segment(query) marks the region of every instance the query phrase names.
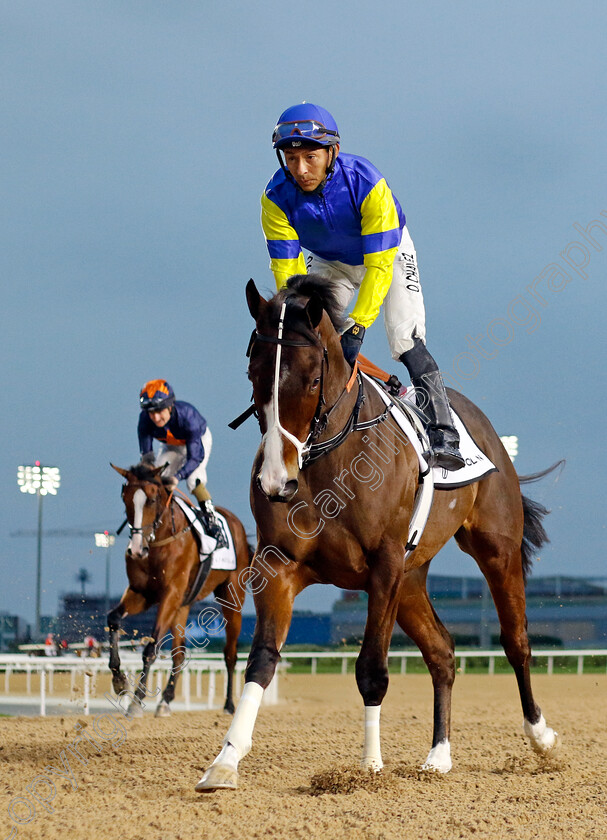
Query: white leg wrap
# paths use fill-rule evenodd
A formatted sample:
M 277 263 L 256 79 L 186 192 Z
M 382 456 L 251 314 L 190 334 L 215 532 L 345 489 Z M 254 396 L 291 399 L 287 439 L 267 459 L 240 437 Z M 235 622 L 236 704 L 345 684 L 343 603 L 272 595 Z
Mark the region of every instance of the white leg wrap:
M 526 719 L 524 719 L 523 726 L 523 730 L 525 734 L 530 740 L 532 748 L 537 752 L 542 753 L 546 753 L 557 745 L 558 739 L 557 733 L 551 728 L 547 726 L 543 714 L 536 724 L 532 724 Z
M 363 769 L 372 770 L 376 772 L 380 771 L 383 766 L 380 743 L 380 722 L 381 706 L 365 706 L 364 743 L 361 765 Z
M 450 743 L 448 739 L 444 739 L 431 749 L 425 762 L 422 766 L 422 770 L 442 773 L 446 773 L 450 771 L 452 766 L 450 751 Z
M 236 762 L 244 757 L 252 747 L 252 734 L 264 690 L 258 683 L 250 682 L 245 683 L 232 723 L 224 740 L 224 748 L 220 757 L 230 745 L 235 749 L 237 755 Z

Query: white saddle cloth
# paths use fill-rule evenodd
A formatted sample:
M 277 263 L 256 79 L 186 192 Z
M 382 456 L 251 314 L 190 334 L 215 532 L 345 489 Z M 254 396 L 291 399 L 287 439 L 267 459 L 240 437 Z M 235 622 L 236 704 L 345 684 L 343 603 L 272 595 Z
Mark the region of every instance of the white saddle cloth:
M 217 511 L 217 518 L 227 539 L 227 548 L 216 548 L 216 540 L 207 534 L 202 528 L 200 520 L 189 503 L 175 495 L 175 499 L 196 531 L 199 536 L 201 548 L 200 555 L 201 563 L 212 551 L 211 570 L 226 570 L 230 571 L 236 569 L 236 555 L 232 535 L 225 517 Z
M 451 406 L 451 411 L 454 418 L 455 426 L 460 438 L 460 451 L 465 461 L 465 466 L 455 471 L 448 471 L 441 467 L 433 467 L 434 488 L 439 489 L 454 489 L 478 481 L 497 469 L 494 465 L 475 443 L 463 422 Z M 415 406 L 415 389 L 411 385 L 400 398 L 408 401 Z

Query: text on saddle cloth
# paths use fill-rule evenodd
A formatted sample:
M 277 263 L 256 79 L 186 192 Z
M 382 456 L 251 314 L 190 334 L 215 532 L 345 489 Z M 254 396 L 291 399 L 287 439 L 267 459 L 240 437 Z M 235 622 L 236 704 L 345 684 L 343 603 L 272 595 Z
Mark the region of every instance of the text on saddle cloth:
M 209 554 L 213 552 L 212 556 L 211 569 L 216 570 L 232 571 L 236 569 L 236 555 L 232 535 L 225 517 L 217 510 L 216 515 L 227 541 L 227 547 L 216 548 L 216 540 L 205 532 L 194 508 L 187 501 L 175 496 L 175 500 L 183 510 L 188 520 L 195 530 L 199 538 L 201 562 Z
M 454 419 L 454 424 L 460 438 L 460 450 L 465 461 L 465 466 L 458 470 L 449 471 L 441 467 L 433 467 L 434 488 L 439 489 L 455 489 L 478 481 L 498 470 L 491 461 L 482 451 L 473 439 L 457 412 L 451 406 L 451 412 Z M 398 398 L 405 404 L 409 402 L 415 407 L 415 388 L 411 386 L 406 389 L 406 393 Z

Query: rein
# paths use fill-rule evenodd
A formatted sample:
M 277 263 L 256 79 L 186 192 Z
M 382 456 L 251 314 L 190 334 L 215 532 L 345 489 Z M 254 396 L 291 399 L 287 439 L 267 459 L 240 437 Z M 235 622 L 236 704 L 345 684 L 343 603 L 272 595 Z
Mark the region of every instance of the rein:
M 282 346 L 292 346 L 296 347 L 315 346 L 313 341 L 296 341 L 283 338 L 283 334 L 287 301 L 283 301 L 280 313 L 277 336 L 269 336 L 259 333 L 256 328 L 251 335 L 246 356 L 250 356 L 251 349 L 256 340 L 277 345 L 277 350 L 274 373 L 274 384 L 272 396 L 275 419 L 279 432 L 295 446 L 297 452 L 299 469 L 304 468 L 340 446 L 352 432 L 370 428 L 385 420 L 388 414 L 387 405 L 381 414 L 368 421 L 359 422 L 359 412 L 365 400 L 364 383 L 356 362 L 351 376 L 333 406 L 322 415 L 322 410 L 326 403 L 324 396 L 324 384 L 325 370 L 329 365 L 328 352 L 323 343 L 319 331 L 315 334 L 323 354 L 321 368 L 319 401 L 306 440 L 302 442 L 283 427 L 279 418 L 278 392 Z M 346 394 L 350 392 L 356 380 L 358 384 L 358 395 L 351 412 L 342 430 L 330 439 L 320 442 L 314 442 L 326 429 L 331 415 Z M 249 417 L 253 410 L 244 413 Z
M 131 535 L 140 533 L 144 539 L 147 539 L 149 550 L 169 544 L 181 538 L 183 535 L 192 530 L 192 524 L 187 522 L 186 527 L 177 533 L 175 531 L 174 511 L 172 503 L 175 490 L 189 502 L 188 498 L 176 488 L 172 488 L 167 497 L 166 503 L 164 503 L 161 513 L 155 518 L 147 538 L 144 534 L 144 529 L 134 527 L 127 521 Z M 171 515 L 171 519 L 172 535 L 161 540 L 156 540 L 155 536 L 155 532 L 162 522 L 164 515 L 169 508 Z M 142 484 L 147 482 L 140 482 Z

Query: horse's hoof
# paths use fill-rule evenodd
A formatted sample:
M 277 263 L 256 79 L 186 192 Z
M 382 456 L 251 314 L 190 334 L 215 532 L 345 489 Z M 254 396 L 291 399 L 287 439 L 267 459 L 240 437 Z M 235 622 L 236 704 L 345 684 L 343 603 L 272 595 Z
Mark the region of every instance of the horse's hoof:
M 226 714 L 233 715 L 235 711 L 235 707 L 233 703 L 227 704 L 229 703 L 225 703 L 223 710 L 223 713 Z
M 126 717 L 131 720 L 137 718 L 142 718 L 144 713 L 143 714 L 143 709 L 139 701 L 135 700 L 130 703 L 126 713 Z
M 538 755 L 546 755 L 556 750 L 560 745 L 560 738 L 557 733 L 552 728 L 547 726 L 543 715 L 540 715 L 538 722 L 534 724 L 529 723 L 525 718 L 523 725 L 523 730 L 530 742 L 531 747 Z
M 361 761 L 361 770 L 378 773 L 383 769 L 383 762 L 380 757 L 379 759 L 370 757 L 371 758 L 363 758 Z
M 559 749 L 561 745 L 561 739 L 558 733 L 547 726 L 543 741 L 530 740 L 531 747 L 536 754 L 543 756 L 554 755 Z
M 155 711 L 155 717 L 159 718 L 160 717 L 166 717 L 171 716 L 171 710 L 169 705 L 166 701 L 162 700 L 157 707 Z
M 112 686 L 114 691 L 116 695 L 119 695 L 128 688 L 127 687 L 125 676 L 120 677 L 114 677 L 112 680 Z
M 196 792 L 210 792 L 220 789 L 226 789 L 235 790 L 238 786 L 238 772 L 234 767 L 223 764 L 214 764 L 206 771 L 198 783 L 195 788 Z
M 452 766 L 449 741 L 441 741 L 431 749 L 425 762 L 420 769 L 425 772 L 439 773 L 444 774 L 450 771 Z

